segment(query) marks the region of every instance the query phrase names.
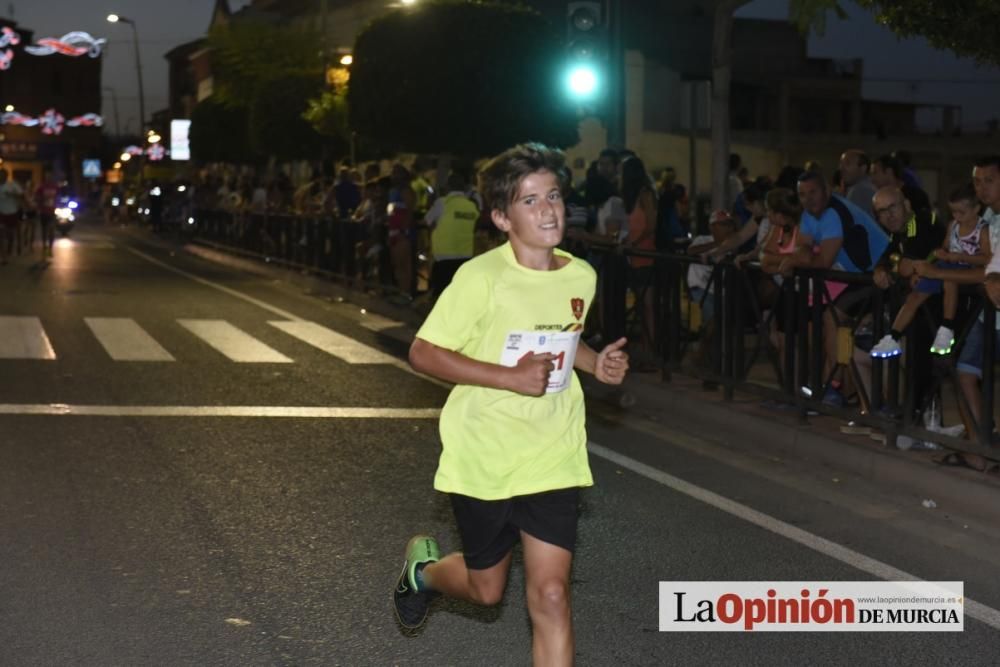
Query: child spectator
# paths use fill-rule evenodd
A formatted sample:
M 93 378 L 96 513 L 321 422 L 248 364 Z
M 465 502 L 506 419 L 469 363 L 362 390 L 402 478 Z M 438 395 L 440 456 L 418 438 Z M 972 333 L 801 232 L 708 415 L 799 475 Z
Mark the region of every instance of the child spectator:
M 964 269 L 988 264 L 992 254 L 986 223 L 979 215 L 979 205 L 974 188 L 970 184 L 954 191 L 949 198 L 949 207 L 953 218 L 945 234 L 945 241 L 941 247 L 933 251 L 935 268 L 945 270 Z M 925 277 L 927 261 L 914 263 L 914 270 L 920 278 L 897 315 L 888 334 L 872 348 L 871 354 L 875 357 L 892 357 L 901 354 L 900 340 L 903 332 L 913 320 L 919 308 L 931 295 L 943 292 L 943 321 L 936 334 L 930 352 L 942 355 L 950 354 L 954 341 L 954 323 L 958 302 L 958 284 L 952 281 Z
M 436 540 L 420 534 L 409 541 L 402 570 L 393 593 L 395 613 L 402 627 L 414 630 L 426 620 L 429 598 L 438 593 L 484 605 L 501 602 L 516 542 L 523 542 L 527 605 L 532 625 L 534 665 L 571 665 L 575 657 L 570 605 L 570 575 L 576 534 L 579 488 L 593 485 L 587 456 L 583 393 L 573 368 L 593 373 L 603 383 L 620 384 L 628 367 L 622 338 L 597 353 L 580 340 L 581 327 L 594 296 L 596 276 L 588 264 L 557 248 L 566 229 L 562 199 L 562 153 L 536 144 L 514 147 L 490 161 L 480 174 L 482 195 L 495 225 L 508 235 L 509 242 L 462 265 L 414 339 L 409 356 L 414 369 L 456 384 L 442 410 L 440 427 L 443 450 L 433 486 L 450 496 L 464 551 L 441 558 Z

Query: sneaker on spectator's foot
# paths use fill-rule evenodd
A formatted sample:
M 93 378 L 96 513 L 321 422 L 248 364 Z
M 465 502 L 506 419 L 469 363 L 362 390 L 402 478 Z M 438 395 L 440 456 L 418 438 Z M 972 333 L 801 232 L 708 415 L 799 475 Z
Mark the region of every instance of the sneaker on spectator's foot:
M 937 331 L 934 341 L 930 349 L 933 354 L 946 355 L 950 353 L 955 341 L 953 330 L 944 326 L 940 326 Z
M 845 407 L 847 403 L 846 399 L 840 391 L 831 385 L 827 389 L 822 400 L 822 404 L 827 406 L 840 408 Z
M 894 340 L 891 335 L 887 334 L 872 348 L 870 353 L 872 357 L 879 358 L 888 358 L 901 355 L 902 351 L 898 341 Z
M 438 544 L 434 538 L 424 535 L 418 535 L 411 538 L 406 547 L 404 564 L 393 593 L 394 611 L 401 626 L 407 630 L 415 630 L 423 624 L 426 618 L 429 604 L 436 593 L 422 586 L 419 570 L 429 563 L 438 561 L 440 557 Z

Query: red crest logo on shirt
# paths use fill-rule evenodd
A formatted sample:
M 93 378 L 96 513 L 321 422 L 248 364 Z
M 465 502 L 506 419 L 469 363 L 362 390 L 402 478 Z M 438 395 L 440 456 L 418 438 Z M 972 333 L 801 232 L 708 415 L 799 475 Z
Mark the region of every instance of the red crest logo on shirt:
M 571 306 L 573 314 L 578 321 L 582 318 L 584 311 L 584 299 L 580 298 L 571 298 Z

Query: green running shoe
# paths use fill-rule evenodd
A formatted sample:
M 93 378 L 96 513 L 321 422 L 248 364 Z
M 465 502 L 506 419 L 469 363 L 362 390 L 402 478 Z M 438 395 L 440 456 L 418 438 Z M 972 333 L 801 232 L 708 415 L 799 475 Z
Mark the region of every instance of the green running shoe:
M 417 577 L 417 566 L 438 561 L 440 557 L 439 547 L 435 539 L 426 535 L 418 535 L 411 538 L 406 547 L 404 564 L 393 592 L 394 610 L 398 621 L 403 628 L 410 631 L 418 629 L 425 621 L 429 605 L 437 593 L 425 588 L 421 590 Z

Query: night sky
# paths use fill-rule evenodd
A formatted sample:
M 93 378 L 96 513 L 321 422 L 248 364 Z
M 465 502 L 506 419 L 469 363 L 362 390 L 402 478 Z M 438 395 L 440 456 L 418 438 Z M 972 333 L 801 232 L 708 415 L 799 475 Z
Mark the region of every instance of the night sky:
M 20 0 L 7 5 L 4 10 L 23 26 L 35 30 L 35 37 L 59 37 L 72 30 L 84 30 L 109 40 L 104 63 L 104 84 L 117 90 L 121 129 L 135 131 L 138 125 L 138 99 L 131 27 L 106 23 L 105 16 L 113 12 L 134 19 L 138 26 L 142 56 L 147 117 L 167 103 L 167 67 L 163 54 L 180 44 L 205 35 L 214 0 Z M 930 48 L 922 39 L 900 40 L 873 21 L 872 15 L 849 2 L 841 2 L 851 15 L 849 23 L 830 18 L 826 36 L 810 38 L 810 56 L 840 58 L 865 57 L 866 97 L 936 104 L 958 104 L 964 107 L 963 125 L 970 129 L 983 129 L 987 120 L 1000 115 L 1000 69 L 976 67 L 974 63 Z M 780 18 L 787 16 L 787 0 L 757 0 L 741 11 L 741 15 Z M 104 113 L 109 128 L 115 127 L 110 96 L 105 92 Z M 924 123 L 934 124 L 936 115 L 930 111 L 919 116 Z M 235 11 L 249 0 L 230 0 Z M 955 83 L 929 83 L 926 79 L 959 81 Z

